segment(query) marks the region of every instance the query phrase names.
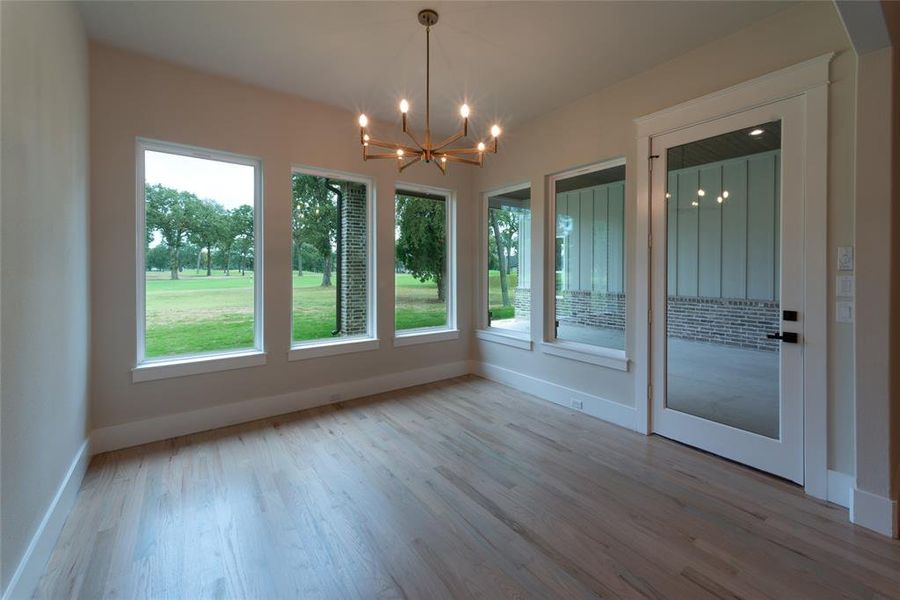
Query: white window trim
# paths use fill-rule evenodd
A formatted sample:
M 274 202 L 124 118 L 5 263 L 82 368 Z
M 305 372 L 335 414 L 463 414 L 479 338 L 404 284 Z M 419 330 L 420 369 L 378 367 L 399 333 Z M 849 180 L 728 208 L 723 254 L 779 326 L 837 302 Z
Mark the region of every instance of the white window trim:
M 293 345 L 288 353 L 288 361 L 294 361 L 330 356 L 376 350 L 380 347 L 379 339 L 364 337 L 348 337 L 332 341 L 321 342 L 313 341 Z
M 476 337 L 482 340 L 526 350 L 531 351 L 533 348 L 533 342 L 530 336 L 530 333 L 507 330 L 500 328 L 492 327 L 485 329 L 479 329 L 475 331 Z
M 475 322 L 481 332 L 497 332 L 499 336 L 506 338 L 524 339 L 531 340 L 531 325 L 529 321 L 529 330 L 521 335 L 510 334 L 508 330 L 489 326 L 487 314 L 489 310 L 489 269 L 488 252 L 489 236 L 487 232 L 489 201 L 490 197 L 516 191 L 527 189 L 531 190 L 531 182 L 527 180 L 495 188 L 482 192 L 481 199 L 479 221 L 481 230 L 479 235 L 480 255 L 478 267 L 479 284 L 475 287 L 478 298 L 476 305 L 478 313 Z M 488 336 L 479 338 L 504 343 Z M 531 211 L 531 203 L 529 199 L 529 210 Z M 534 260 L 533 252 L 530 260 Z M 527 233 L 531 236 L 531 230 Z
M 447 318 L 445 325 L 431 327 L 401 330 L 396 329 L 396 284 L 394 288 L 394 347 L 439 341 L 447 341 L 459 338 L 457 310 L 457 196 L 455 191 L 450 189 L 398 181 L 394 185 L 394 198 L 393 231 L 396 231 L 396 198 L 398 190 L 402 190 L 445 197 L 447 211 L 446 235 L 447 257 L 447 288 L 446 292 Z M 414 338 L 421 338 L 421 342 L 416 342 Z M 393 244 L 396 248 L 396 239 Z
M 147 361 L 135 367 L 132 371 L 132 382 L 135 383 L 237 369 L 265 365 L 267 361 L 267 353 L 255 350 L 234 352 L 201 354 L 169 360 Z
M 565 340 L 559 340 L 554 342 L 545 342 L 541 344 L 541 349 L 544 353 L 582 362 L 605 367 L 622 371 L 628 371 L 630 363 L 626 355 L 626 351 Z
M 135 142 L 136 186 L 136 225 L 135 229 L 136 255 L 136 358 L 131 380 L 136 382 L 265 364 L 264 340 L 263 263 L 263 192 L 262 188 L 263 164 L 260 158 L 181 144 L 138 137 Z M 254 168 L 254 341 L 253 347 L 223 352 L 203 353 L 148 359 L 145 354 L 146 319 L 146 279 L 145 246 L 146 205 L 145 190 L 145 150 L 250 166 Z
M 630 327 L 630 314 L 626 295 L 626 346 L 625 350 L 556 338 L 555 324 L 556 318 L 556 279 L 555 272 L 556 256 L 556 183 L 561 180 L 618 166 L 626 165 L 626 158 L 622 156 L 552 174 L 548 178 L 548 201 L 546 205 L 546 238 L 544 262 L 545 293 L 544 336 L 541 348 L 544 353 L 619 370 L 628 371 L 629 367 L 627 333 Z M 626 191 L 625 222 L 629 211 Z M 624 243 L 626 250 L 626 261 L 629 241 L 626 236 Z M 628 283 L 626 278 L 625 289 L 627 290 Z M 627 267 L 624 274 L 628 278 Z
M 402 333 L 395 335 L 393 347 L 400 347 L 420 344 L 455 340 L 459 338 L 460 333 L 458 329 L 450 329 L 429 327 L 406 330 Z
M 377 305 L 375 295 L 377 271 L 376 243 L 374 232 L 376 196 L 375 182 L 374 178 L 353 173 L 326 169 L 305 165 L 292 165 L 290 174 L 301 174 L 334 179 L 366 185 L 367 219 L 366 230 L 368 254 L 367 269 L 367 331 L 365 335 L 340 338 L 324 338 L 316 340 L 300 341 L 293 341 L 293 290 L 291 290 L 290 328 L 289 337 L 291 344 L 288 354 L 288 360 L 292 361 L 366 351 L 377 350 L 380 345 L 376 335 L 377 313 Z M 289 273 L 293 273 L 291 260 Z

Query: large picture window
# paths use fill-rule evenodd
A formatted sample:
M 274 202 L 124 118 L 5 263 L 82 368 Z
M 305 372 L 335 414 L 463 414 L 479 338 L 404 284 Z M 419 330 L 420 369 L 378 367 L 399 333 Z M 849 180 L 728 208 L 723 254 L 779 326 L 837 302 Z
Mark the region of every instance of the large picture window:
M 395 330 L 409 334 L 455 328 L 453 267 L 452 262 L 452 207 L 449 194 L 426 190 L 408 189 L 397 189 L 395 199 Z
M 487 327 L 529 334 L 531 309 L 531 225 L 530 188 L 526 187 L 496 193 L 487 197 L 486 253 Z
M 138 363 L 234 352 L 261 348 L 259 255 L 260 163 L 254 159 L 205 150 L 154 142 L 140 142 L 138 146 L 139 192 L 139 238 L 140 284 L 138 325 Z
M 623 159 L 608 162 L 554 179 L 555 213 L 555 319 L 553 331 L 556 339 L 623 351 L 625 347 L 625 163 Z
M 296 169 L 292 175 L 292 279 L 293 298 L 292 321 L 292 341 L 295 346 L 314 345 L 332 341 L 372 338 L 370 299 L 371 266 L 370 255 L 370 185 L 366 180 L 348 175 Z

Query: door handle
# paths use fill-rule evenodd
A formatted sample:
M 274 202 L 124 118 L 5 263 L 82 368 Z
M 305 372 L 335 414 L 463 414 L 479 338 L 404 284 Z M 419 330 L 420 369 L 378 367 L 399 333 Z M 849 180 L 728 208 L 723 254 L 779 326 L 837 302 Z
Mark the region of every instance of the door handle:
M 798 334 L 794 332 L 785 332 L 781 333 L 768 334 L 766 335 L 767 339 L 779 340 L 786 343 L 798 343 Z

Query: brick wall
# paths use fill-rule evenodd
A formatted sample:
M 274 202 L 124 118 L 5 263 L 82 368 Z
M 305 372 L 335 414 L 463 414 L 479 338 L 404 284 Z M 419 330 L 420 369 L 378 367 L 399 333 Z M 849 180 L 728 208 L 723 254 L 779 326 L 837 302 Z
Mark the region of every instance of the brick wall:
M 780 308 L 778 302 L 754 300 L 684 297 L 668 297 L 667 322 L 668 335 L 684 339 L 704 341 L 726 345 L 770 351 L 778 351 L 779 341 L 766 339 L 765 334 L 779 331 L 781 322 Z
M 514 288 L 514 293 L 513 306 L 514 304 L 516 318 L 522 320 L 529 318 L 531 310 L 531 292 L 530 288 L 520 287 Z
M 367 201 L 365 185 L 351 182 L 342 182 L 341 187 L 343 194 L 343 203 L 340 221 L 342 239 L 341 260 L 341 335 L 358 335 L 367 333 L 367 312 L 368 308 L 367 293 L 368 261 L 367 217 Z
M 589 291 L 566 291 L 562 296 L 558 296 L 556 301 L 557 311 L 557 317 L 559 321 L 589 326 L 625 330 L 625 295 L 620 293 L 596 294 Z

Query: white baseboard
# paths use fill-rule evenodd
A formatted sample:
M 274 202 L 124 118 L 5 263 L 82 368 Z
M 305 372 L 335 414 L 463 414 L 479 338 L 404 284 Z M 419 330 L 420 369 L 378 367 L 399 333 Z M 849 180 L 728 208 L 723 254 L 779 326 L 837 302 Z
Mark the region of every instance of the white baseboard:
M 897 502 L 893 500 L 853 487 L 852 503 L 850 513 L 850 521 L 856 524 L 890 537 L 898 538 L 898 525 Z
M 73 506 L 92 455 L 91 450 L 90 439 L 86 439 L 78 450 L 35 532 L 8 585 L 2 595 L 2 600 L 8 600 L 32 597 L 40 579 L 45 570 L 51 554 L 67 518 Z
M 96 454 L 189 434 L 237 424 L 356 398 L 469 374 L 469 361 L 451 363 L 318 387 L 279 395 L 253 399 L 186 412 L 168 415 L 96 429 L 92 433 L 92 447 Z
M 632 407 L 597 396 L 524 374 L 513 370 L 482 362 L 472 361 L 471 372 L 486 378 L 566 407 L 573 409 L 573 400 L 582 402 L 583 407 L 580 411 L 598 418 L 632 430 L 636 430 L 636 410 Z
M 855 478 L 848 474 L 842 472 L 831 470 L 827 470 L 827 494 L 826 498 L 828 501 L 846 508 L 850 508 L 852 504 L 852 492 L 855 487 Z

